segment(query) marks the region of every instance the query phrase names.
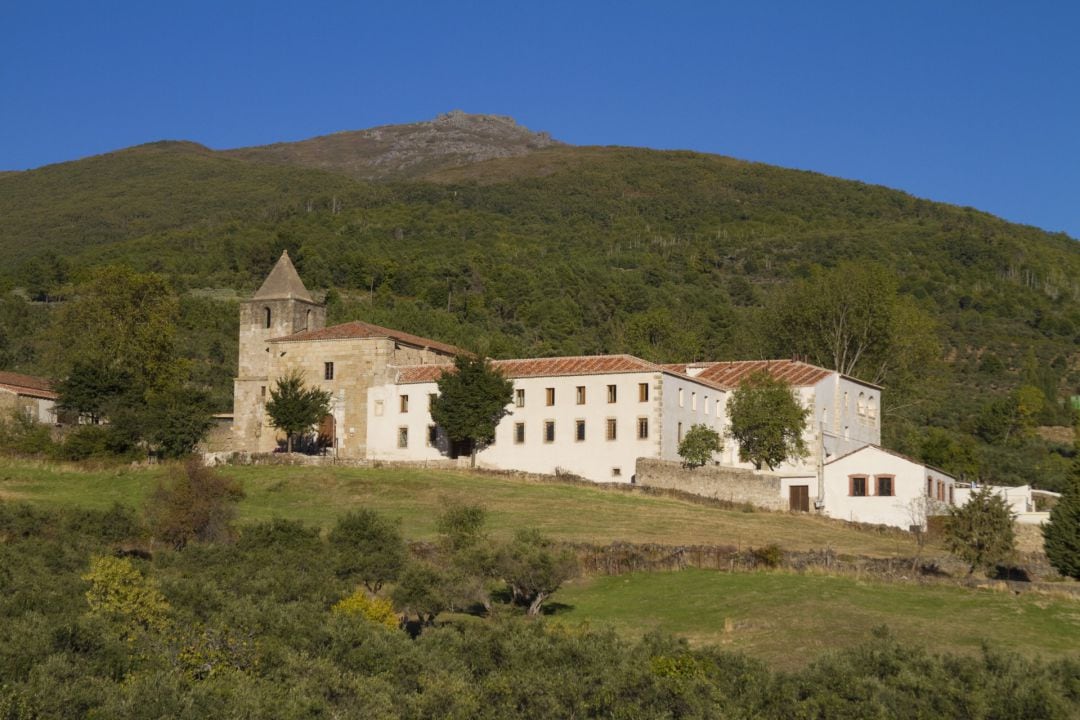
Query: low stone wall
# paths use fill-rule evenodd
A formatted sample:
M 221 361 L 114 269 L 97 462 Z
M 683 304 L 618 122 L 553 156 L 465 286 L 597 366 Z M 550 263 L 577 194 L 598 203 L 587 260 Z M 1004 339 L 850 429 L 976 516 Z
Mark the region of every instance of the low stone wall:
M 779 477 L 759 474 L 749 470 L 711 466 L 698 467 L 691 470 L 683 467 L 681 463 L 647 458 L 639 458 L 636 467 L 636 483 L 641 486 L 668 489 L 737 504 L 747 503 L 768 510 L 787 510 L 787 500 L 782 497 Z

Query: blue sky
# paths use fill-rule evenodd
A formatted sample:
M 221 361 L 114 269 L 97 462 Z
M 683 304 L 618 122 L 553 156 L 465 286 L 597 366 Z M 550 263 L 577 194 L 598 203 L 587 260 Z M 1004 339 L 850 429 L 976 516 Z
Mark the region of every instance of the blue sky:
M 0 5 L 0 169 L 30 168 L 160 139 L 190 139 L 218 149 L 296 139 L 330 132 L 426 119 L 451 109 L 502 114 L 571 143 L 695 149 L 888 185 L 936 200 L 973 206 L 1012 220 L 1080 236 L 1080 3 L 1068 2 L 715 2 L 370 2 L 166 2 L 10 0 Z

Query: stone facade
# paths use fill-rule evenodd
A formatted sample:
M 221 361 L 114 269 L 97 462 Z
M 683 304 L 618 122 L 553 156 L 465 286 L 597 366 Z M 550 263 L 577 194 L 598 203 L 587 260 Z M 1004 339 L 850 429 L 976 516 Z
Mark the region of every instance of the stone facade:
M 636 475 L 637 485 L 674 490 L 737 504 L 745 503 L 768 510 L 787 510 L 787 503 L 781 495 L 781 481 L 779 477 L 757 473 L 745 469 L 719 466 L 705 466 L 688 469 L 678 462 L 667 460 L 639 458 L 637 462 Z

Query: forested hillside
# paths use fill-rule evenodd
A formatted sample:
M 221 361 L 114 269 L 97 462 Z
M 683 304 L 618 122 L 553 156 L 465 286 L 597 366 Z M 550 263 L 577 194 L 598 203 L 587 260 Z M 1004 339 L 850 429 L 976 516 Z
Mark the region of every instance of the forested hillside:
M 619 148 L 551 146 L 519 155 L 436 170 L 416 180 L 389 173 L 380 184 L 287 164 L 288 152 L 268 164 L 186 143 L 159 143 L 70 163 L 0 176 L 0 250 L 10 261 L 3 270 L 5 298 L 0 306 L 0 369 L 63 373 L 39 352 L 51 306 L 70 298 L 81 275 L 93 267 L 117 262 L 166 275 L 182 296 L 184 345 L 223 409 L 228 407 L 236 350 L 236 299 L 253 291 L 283 249 L 288 249 L 310 290 L 326 293 L 332 321 L 361 318 L 502 356 L 627 352 L 666 361 L 784 356 L 806 351 L 776 310 L 797 289 L 844 288 L 851 268 L 878 267 L 887 279 L 880 302 L 892 303 L 889 284 L 935 338 L 934 363 L 921 363 L 885 409 L 889 445 L 971 477 L 1057 486 L 1069 449 L 1037 438 L 1035 426 L 1072 424 L 1067 398 L 1080 392 L 1080 244 L 1068 237 L 1008 223 L 978 211 L 935 203 L 881 187 L 699 153 Z

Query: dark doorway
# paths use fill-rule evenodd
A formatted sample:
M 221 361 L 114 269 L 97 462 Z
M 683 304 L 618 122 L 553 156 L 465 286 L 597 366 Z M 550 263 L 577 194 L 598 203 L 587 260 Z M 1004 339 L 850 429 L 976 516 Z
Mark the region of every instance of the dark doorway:
M 322 419 L 319 424 L 318 431 L 318 444 L 321 449 L 336 447 L 336 422 L 333 415 L 327 414 Z
M 472 452 L 473 444 L 471 440 L 460 440 L 456 441 L 451 441 L 449 447 L 449 454 L 450 458 L 455 459 L 459 457 L 466 457 L 470 456 Z
M 792 511 L 805 512 L 809 512 L 809 485 L 793 485 L 789 487 L 789 509 Z

